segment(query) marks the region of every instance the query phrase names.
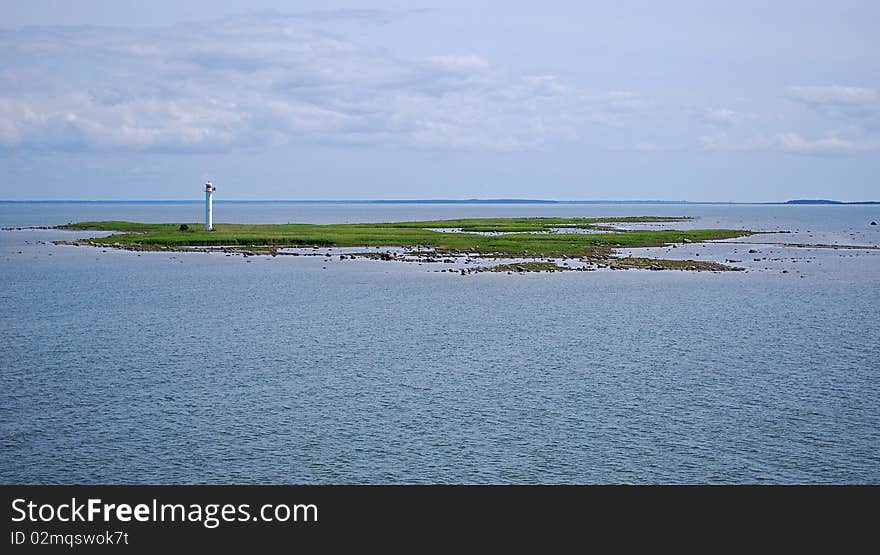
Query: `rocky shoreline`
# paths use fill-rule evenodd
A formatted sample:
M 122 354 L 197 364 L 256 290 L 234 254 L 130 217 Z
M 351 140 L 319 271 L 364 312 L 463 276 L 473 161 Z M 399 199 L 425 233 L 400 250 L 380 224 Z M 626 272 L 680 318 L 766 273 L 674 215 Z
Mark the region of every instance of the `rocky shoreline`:
M 545 272 L 592 271 L 601 269 L 616 270 L 635 269 L 657 271 L 665 270 L 722 272 L 729 271 L 742 271 L 744 268 L 714 262 L 644 258 L 638 257 L 618 257 L 612 253 L 597 252 L 581 257 L 545 257 L 541 255 L 513 258 L 505 253 L 470 253 L 452 250 L 427 250 L 423 247 L 404 247 L 397 250 L 382 249 L 377 247 L 375 251 L 364 251 L 339 253 L 329 252 L 334 247 L 318 246 L 291 248 L 271 245 L 240 247 L 234 245 L 213 247 L 192 246 L 184 248 L 133 243 L 117 243 L 97 242 L 90 239 L 74 240 L 55 240 L 53 244 L 107 248 L 136 252 L 161 252 L 214 253 L 247 258 L 259 256 L 302 256 L 323 257 L 327 259 L 350 260 L 363 259 L 424 264 L 458 264 L 462 267 L 440 269 L 435 271 L 468 275 L 487 272 L 514 274 Z M 480 264 L 490 260 L 497 260 L 498 264 Z

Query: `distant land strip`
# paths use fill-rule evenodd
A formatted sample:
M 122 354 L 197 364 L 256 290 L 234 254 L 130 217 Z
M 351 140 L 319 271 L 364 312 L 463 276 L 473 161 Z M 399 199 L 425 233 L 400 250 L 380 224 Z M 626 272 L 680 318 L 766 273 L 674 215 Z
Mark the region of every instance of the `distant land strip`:
M 880 201 L 845 201 L 821 199 L 798 199 L 775 202 L 694 201 L 680 200 L 566 200 L 495 198 L 491 199 L 364 199 L 333 200 L 329 199 L 317 200 L 292 199 L 258 200 L 236 199 L 216 199 L 213 203 L 232 204 L 408 204 L 553 204 L 559 205 L 576 204 L 601 205 L 605 204 L 624 205 L 793 205 L 879 205 Z M 88 200 L 74 199 L 47 200 L 29 199 L 27 200 L 0 200 L 4 204 L 199 204 L 204 201 L 200 199 L 133 200 L 119 199 Z

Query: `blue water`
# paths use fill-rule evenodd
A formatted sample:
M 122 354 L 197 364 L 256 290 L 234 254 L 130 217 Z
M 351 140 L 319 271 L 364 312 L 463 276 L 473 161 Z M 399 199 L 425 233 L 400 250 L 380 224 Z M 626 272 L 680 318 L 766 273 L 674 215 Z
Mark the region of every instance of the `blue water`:
M 48 241 L 83 235 L 53 230 L 0 231 L 0 483 L 880 483 L 880 251 L 789 248 L 778 245 L 753 245 L 761 254 L 745 255 L 750 245 L 736 242 L 653 250 L 659 255 L 700 254 L 704 260 L 740 257 L 749 271 L 723 274 L 640 271 L 457 275 L 410 263 L 325 260 L 320 257 L 226 257 L 221 254 L 139 253 L 53 245 Z M 880 245 L 880 206 L 598 205 L 220 205 L 216 207 L 219 222 L 334 222 L 528 215 L 694 215 L 698 227 L 742 227 L 795 233 L 763 235 L 753 241 Z M 200 205 L 0 204 L 0 226 L 50 225 L 77 220 L 199 221 Z

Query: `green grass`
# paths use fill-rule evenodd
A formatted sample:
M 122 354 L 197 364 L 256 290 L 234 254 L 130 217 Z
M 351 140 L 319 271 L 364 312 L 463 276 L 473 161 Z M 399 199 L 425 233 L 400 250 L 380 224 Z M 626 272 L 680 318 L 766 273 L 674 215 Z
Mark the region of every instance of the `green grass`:
M 619 231 L 597 234 L 557 233 L 524 233 L 549 230 L 555 227 L 569 227 L 607 229 L 602 223 L 625 223 L 681 221 L 685 218 L 631 217 L 627 218 L 501 218 L 355 224 L 264 224 L 258 225 L 236 224 L 216 224 L 214 231 L 206 232 L 202 224 L 188 223 L 189 231 L 179 231 L 180 223 L 149 224 L 118 221 L 84 222 L 60 227 L 75 230 L 104 230 L 121 232 L 107 237 L 91 239 L 93 243 L 143 248 L 181 248 L 191 246 L 229 246 L 252 247 L 264 246 L 411 247 L 419 246 L 435 248 L 439 251 L 525 256 L 576 256 L 591 255 L 618 247 L 639 247 L 656 246 L 688 240 L 694 242 L 743 236 L 752 233 L 745 230 L 712 229 L 690 230 L 647 230 Z M 490 231 L 507 233 L 502 235 L 488 235 L 432 231 L 427 228 L 459 228 L 469 231 Z

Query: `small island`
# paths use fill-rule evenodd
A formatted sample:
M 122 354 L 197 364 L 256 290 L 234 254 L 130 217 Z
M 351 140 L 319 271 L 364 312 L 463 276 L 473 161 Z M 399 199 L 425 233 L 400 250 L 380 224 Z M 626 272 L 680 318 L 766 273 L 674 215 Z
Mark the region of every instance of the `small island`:
M 585 271 L 599 268 L 664 270 L 727 271 L 743 269 L 714 262 L 628 257 L 620 257 L 615 249 L 658 246 L 726 239 L 751 235 L 753 231 L 724 229 L 624 229 L 614 224 L 644 224 L 688 221 L 686 217 L 634 217 L 574 218 L 490 218 L 381 223 L 325 224 L 215 224 L 211 231 L 196 223 L 168 223 L 156 224 L 113 221 L 70 223 L 57 229 L 111 231 L 113 235 L 58 243 L 107 247 L 141 251 L 184 251 L 221 252 L 246 256 L 263 255 L 331 255 L 317 251 L 322 248 L 347 250 L 338 254 L 341 259 L 367 258 L 387 260 L 451 263 L 464 257 L 470 265 L 460 273 L 484 272 Z

